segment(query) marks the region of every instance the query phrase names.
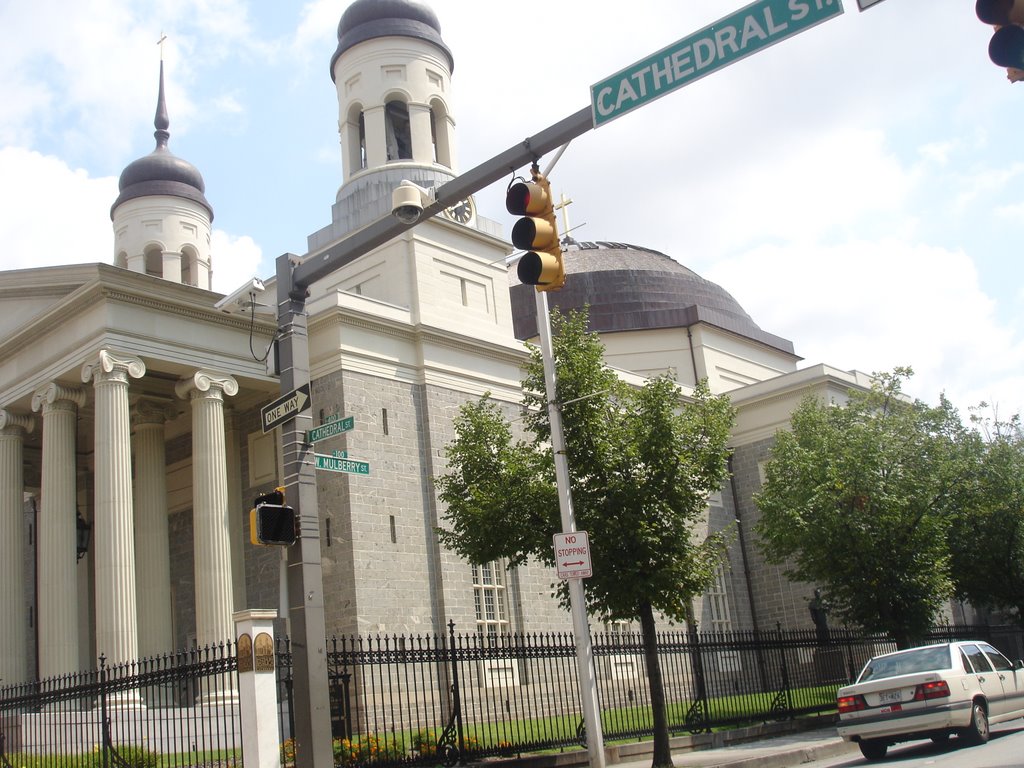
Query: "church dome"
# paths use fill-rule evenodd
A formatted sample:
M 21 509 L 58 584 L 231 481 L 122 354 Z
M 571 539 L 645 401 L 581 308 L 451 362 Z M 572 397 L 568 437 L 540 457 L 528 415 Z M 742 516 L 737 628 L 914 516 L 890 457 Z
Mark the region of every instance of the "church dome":
M 130 163 L 122 172 L 119 179 L 119 195 L 111 209 L 111 219 L 120 204 L 136 198 L 154 196 L 172 196 L 191 200 L 204 207 L 213 220 L 213 211 L 205 196 L 205 183 L 199 170 L 190 163 L 176 156 L 168 150 L 169 122 L 164 96 L 163 81 L 163 66 L 162 61 L 157 109 L 154 124 L 156 128 L 154 134 L 157 144 L 151 153 Z
M 759 342 L 793 355 L 793 342 L 762 330 L 732 296 L 720 286 L 702 277 L 663 253 L 629 244 L 603 242 L 580 242 L 570 245 L 565 257 L 566 282 L 561 290 L 548 292 L 549 305 L 565 312 L 590 307 L 590 331 L 598 333 L 688 327 L 702 322 Z M 517 338 L 528 339 L 537 336 L 535 287 L 516 283 L 511 289 L 514 330 Z
M 379 37 L 408 37 L 420 39 L 430 43 L 440 49 L 447 61 L 450 73 L 455 69 L 452 53 L 442 39 L 440 24 L 436 15 L 430 8 L 412 0 L 356 0 L 343 13 L 337 31 L 338 45 L 329 65 L 333 81 L 335 62 L 344 52 L 362 42 Z

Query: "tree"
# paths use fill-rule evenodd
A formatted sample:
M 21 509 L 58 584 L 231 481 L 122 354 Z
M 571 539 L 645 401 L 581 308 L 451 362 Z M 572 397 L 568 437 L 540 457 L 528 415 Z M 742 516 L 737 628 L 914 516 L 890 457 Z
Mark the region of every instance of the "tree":
M 734 413 L 727 397 L 713 396 L 703 381 L 684 405 L 678 385 L 667 375 L 649 380 L 641 389 L 628 386 L 603 362 L 603 349 L 597 335 L 586 332 L 586 312 L 553 315 L 553 347 L 576 526 L 589 532 L 594 576 L 587 580 L 588 611 L 608 619 L 640 621 L 655 729 L 653 766 L 671 766 L 667 717 L 656 648 L 655 611 L 674 621 L 688 620 L 692 598 L 709 589 L 725 546 L 722 533 L 697 538 L 693 530 L 706 511 L 708 496 L 719 489 L 727 474 L 727 446 Z M 504 558 L 512 566 L 533 558 L 553 567 L 552 535 L 561 530 L 541 355 L 535 348 L 525 370 L 523 427 L 528 439 L 513 439 L 512 428 L 497 405 L 487 398 L 464 406 L 455 422 L 456 438 L 448 449 L 448 473 L 436 479 L 440 497 L 447 506 L 439 536 L 444 544 L 475 564 Z M 563 605 L 568 605 L 568 591 L 563 583 L 557 589 Z
M 975 433 L 970 447 L 977 464 L 974 503 L 953 517 L 949 538 L 953 578 L 957 597 L 978 606 L 1015 612 L 1018 623 L 1024 619 L 1024 432 L 1018 415 L 1005 422 L 975 414 L 971 419 L 984 433 Z
M 910 646 L 930 628 L 944 599 L 952 594 L 946 532 L 954 512 L 968 502 L 971 460 L 963 448 L 967 435 L 956 411 L 943 396 L 936 408 L 904 396 L 902 382 L 913 374 L 909 368 L 897 368 L 891 373 L 877 374 L 869 392 L 851 391 L 847 405 L 840 407 L 809 395 L 792 414 L 790 431 L 779 432 L 766 467 L 766 481 L 756 500 L 762 515 L 757 527 L 765 554 L 771 562 L 788 565 L 787 576 L 821 585 L 833 613 L 847 623 L 869 630 L 889 632 L 901 648 Z

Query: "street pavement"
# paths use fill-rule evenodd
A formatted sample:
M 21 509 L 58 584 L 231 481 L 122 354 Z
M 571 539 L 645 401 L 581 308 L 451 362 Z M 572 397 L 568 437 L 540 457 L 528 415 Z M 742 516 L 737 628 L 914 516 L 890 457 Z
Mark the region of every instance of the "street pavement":
M 706 734 L 678 736 L 671 739 L 673 763 L 678 768 L 786 768 L 817 760 L 848 755 L 860 757 L 856 744 L 844 742 L 836 733 L 834 715 L 804 720 L 776 722 Z M 605 746 L 606 766 L 617 768 L 650 768 L 652 760 L 651 741 L 644 741 Z M 587 751 L 572 750 L 556 754 L 528 755 L 502 762 L 511 768 L 581 768 L 588 765 Z
M 823 718 L 820 727 L 806 727 L 807 723 L 775 723 L 753 728 L 717 732 L 713 734 L 672 739 L 673 763 L 678 768 L 709 768 L 725 766 L 729 768 L 786 768 L 817 760 L 845 755 L 860 756 L 856 744 L 844 742 L 837 734 L 832 718 Z M 606 748 L 606 763 L 617 768 L 648 768 L 651 764 L 650 742 Z M 568 763 L 559 761 L 563 768 Z
M 705 750 L 672 753 L 675 767 L 698 768 L 717 766 L 728 766 L 732 768 L 787 768 L 820 759 L 848 754 L 859 756 L 859 750 L 856 744 L 845 742 L 837 735 L 834 725 L 824 728 L 805 731 Z M 638 761 L 637 765 L 651 765 L 649 756 L 645 763 Z

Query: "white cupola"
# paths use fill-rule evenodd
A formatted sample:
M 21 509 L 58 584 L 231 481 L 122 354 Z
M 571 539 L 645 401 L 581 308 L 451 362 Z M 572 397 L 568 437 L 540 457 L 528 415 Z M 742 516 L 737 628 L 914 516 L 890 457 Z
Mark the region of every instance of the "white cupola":
M 158 99 L 155 120 L 156 148 L 149 154 L 130 163 L 120 175 L 119 194 L 111 209 L 114 234 L 114 265 L 133 271 L 150 274 L 170 281 L 211 290 L 211 238 L 213 211 L 205 196 L 205 185 L 201 174 L 193 165 L 171 153 L 168 148 L 169 120 L 165 102 L 163 64 L 161 60 Z

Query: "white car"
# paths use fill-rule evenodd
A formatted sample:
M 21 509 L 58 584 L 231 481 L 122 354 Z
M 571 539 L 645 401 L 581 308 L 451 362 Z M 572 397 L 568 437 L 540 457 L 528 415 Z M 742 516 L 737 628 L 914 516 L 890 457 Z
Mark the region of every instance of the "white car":
M 889 746 L 900 741 L 929 738 L 939 744 L 955 734 L 973 744 L 983 744 L 989 739 L 989 724 L 1024 717 L 1024 661 L 1011 662 L 990 644 L 979 641 L 966 641 L 919 647 L 878 656 L 867 663 L 854 684 L 840 688 L 837 693 L 839 718 L 838 733 L 845 740 L 858 743 L 865 758 L 876 761 L 884 758 Z

